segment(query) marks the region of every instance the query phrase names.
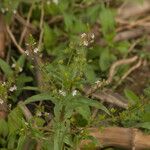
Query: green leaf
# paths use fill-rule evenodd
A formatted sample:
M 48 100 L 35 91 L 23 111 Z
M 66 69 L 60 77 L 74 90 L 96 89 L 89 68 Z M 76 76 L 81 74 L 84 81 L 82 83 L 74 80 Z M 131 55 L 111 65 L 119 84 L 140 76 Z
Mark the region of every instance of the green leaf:
M 8 134 L 8 126 L 7 122 L 3 119 L 0 119 L 0 135 L 3 135 L 5 138 Z
M 42 127 L 44 125 L 45 121 L 44 119 L 38 117 L 34 117 L 35 124 L 39 127 Z
M 128 53 L 130 51 L 128 51 L 130 44 L 128 41 L 120 41 L 122 42 L 118 42 L 116 46 L 116 49 L 123 55 L 124 53 L 124 55 Z
M 101 109 L 102 110 L 108 114 L 110 114 L 108 110 L 104 105 L 97 101 L 87 98 L 83 97 L 79 97 L 77 103 L 84 105 L 85 105 L 97 108 L 97 109 Z
M 100 5 L 95 5 L 90 7 L 89 7 L 86 12 L 86 17 L 87 15 L 88 19 L 91 23 L 95 23 L 98 17 L 100 10 Z
M 24 146 L 26 139 L 26 135 L 22 135 L 22 137 L 21 135 L 18 141 L 18 143 L 17 150 L 22 150 Z
M 150 87 L 149 87 L 145 89 L 144 90 L 144 94 L 148 97 L 150 98 Z
M 67 31 L 71 30 L 72 32 L 73 27 L 73 23 L 75 19 L 75 16 L 73 14 L 69 13 L 64 13 L 63 16 L 64 16 L 64 20 L 66 28 Z
M 24 66 L 26 56 L 25 55 L 21 55 L 18 60 L 17 63 L 19 66 L 19 67 L 23 68 Z
M 101 54 L 100 56 L 99 63 L 100 67 L 102 71 L 105 71 L 109 68 L 110 64 L 110 58 L 111 60 L 110 55 L 110 54 L 108 49 L 104 49 Z
M 16 84 L 20 85 L 24 85 L 24 83 L 27 83 L 33 81 L 33 78 L 29 76 L 24 75 L 26 74 L 20 74 L 22 75 L 18 76 L 17 81 L 18 83 Z M 21 82 L 23 83 L 20 83 Z
M 67 12 L 67 9 L 68 11 L 70 1 L 66 0 L 61 0 L 60 2 L 59 0 L 59 5 L 58 6 L 61 12 Z
M 15 103 L 15 100 L 16 102 L 17 98 L 21 93 L 23 89 L 22 88 L 24 87 L 25 83 L 31 82 L 33 80 L 32 77 L 29 77 L 24 74 L 22 74 L 18 76 L 16 80 L 17 89 L 11 97 Z
M 77 33 L 86 32 L 87 31 L 87 27 L 82 21 L 77 19 L 76 17 L 73 25 L 73 30 L 70 32 Z
M 48 100 L 54 102 L 54 98 L 51 96 L 49 95 L 51 94 L 45 93 L 41 93 L 43 94 L 38 94 L 28 98 L 28 99 L 25 100 L 24 104 L 27 104 L 35 102 Z
M 85 72 L 85 75 L 88 81 L 88 82 L 93 83 L 96 79 L 96 75 L 94 71 L 92 66 L 88 65 L 87 65 L 84 72 Z
M 29 34 L 28 39 L 27 37 L 27 42 L 31 47 L 31 45 L 34 46 L 36 42 L 33 36 L 31 35 L 33 34 Z
M 136 128 L 137 127 L 140 127 L 141 128 L 150 130 L 150 122 L 146 122 L 142 123 L 137 124 Z
M 46 4 L 44 8 L 45 8 L 45 12 L 47 15 L 51 15 L 54 16 L 58 14 L 59 13 L 59 9 L 58 6 L 53 3 L 52 3 L 49 5 Z
M 40 89 L 38 87 L 26 86 L 21 89 L 23 90 L 27 90 L 36 91 L 40 91 Z
M 8 121 L 9 133 L 12 134 L 10 133 L 15 133 L 16 131 L 21 129 L 23 126 L 25 121 L 24 121 L 22 112 L 20 108 L 18 107 L 14 108 L 9 114 L 8 117 Z
M 125 89 L 124 91 L 125 95 L 131 103 L 131 104 L 135 104 L 139 102 L 140 102 L 140 100 L 138 96 L 132 91 L 128 89 Z
M 83 116 L 83 118 L 87 120 L 88 121 L 91 115 L 90 109 L 89 106 L 84 105 L 80 107 L 77 107 L 76 109 L 77 113 L 78 113 Z
M 56 36 L 53 30 L 53 29 L 50 28 L 48 24 L 45 23 L 44 26 L 44 45 L 46 49 L 47 50 L 51 48 L 51 46 L 55 45 L 56 43 Z
M 11 68 L 5 61 L 0 58 L 0 67 L 1 69 L 7 77 L 9 77 L 13 75 L 13 72 Z
M 142 120 L 143 122 L 150 122 L 150 111 L 144 112 L 142 116 Z M 146 111 L 146 110 L 145 110 Z
M 17 134 L 15 132 L 14 134 L 10 134 L 8 137 L 8 141 L 7 148 L 10 149 L 15 149 L 15 144 L 17 143 L 15 143 L 17 139 L 16 136 L 17 138 Z
M 113 12 L 108 8 L 102 7 L 102 9 L 100 13 L 100 22 L 102 27 L 102 31 L 104 36 L 106 40 L 111 41 L 112 41 L 113 38 L 115 34 L 115 21 Z
M 105 51 L 103 51 L 100 56 L 99 63 L 101 70 L 104 71 L 108 69 L 109 65 L 108 61 L 109 63 L 109 54 L 108 50 Z
M 66 134 L 64 139 L 64 143 L 72 147 L 73 147 L 72 137 L 71 134 Z

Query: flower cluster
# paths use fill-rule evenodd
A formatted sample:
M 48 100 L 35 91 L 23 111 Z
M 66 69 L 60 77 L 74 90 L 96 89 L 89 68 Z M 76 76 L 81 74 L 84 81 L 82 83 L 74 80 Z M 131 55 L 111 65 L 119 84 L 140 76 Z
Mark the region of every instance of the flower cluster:
M 22 72 L 23 71 L 23 67 L 22 69 L 19 65 L 18 67 L 14 62 L 11 67 L 14 68 L 16 68 L 20 71 L 18 72 Z
M 25 50 L 25 54 L 28 56 L 29 55 L 29 51 L 27 50 Z
M 66 92 L 62 90 L 59 90 L 59 94 L 63 96 L 66 96 Z M 78 91 L 77 90 L 73 90 L 72 92 L 72 96 L 76 96 Z
M 37 49 L 36 47 L 33 51 L 34 53 L 38 53 L 39 51 L 38 47 Z
M 37 111 L 36 114 L 36 116 L 41 117 L 42 115 L 43 114 L 39 111 Z
M 89 33 L 85 34 L 87 33 L 82 33 L 81 36 L 81 45 L 86 46 L 90 45 L 89 44 L 94 42 L 95 37 L 94 33 Z
M 66 96 L 66 92 L 62 90 L 59 90 L 59 94 L 63 96 Z
M 9 8 L 1 8 L 1 13 L 4 14 L 8 12 L 9 10 Z M 17 10 L 15 9 L 13 10 L 11 10 L 13 14 L 16 14 L 17 12 Z
M 33 53 L 37 54 L 39 51 L 39 49 L 37 47 L 33 49 Z M 25 50 L 24 52 L 28 57 L 30 53 L 29 50 Z
M 101 82 L 102 81 L 98 80 L 94 83 L 96 84 L 100 84 Z

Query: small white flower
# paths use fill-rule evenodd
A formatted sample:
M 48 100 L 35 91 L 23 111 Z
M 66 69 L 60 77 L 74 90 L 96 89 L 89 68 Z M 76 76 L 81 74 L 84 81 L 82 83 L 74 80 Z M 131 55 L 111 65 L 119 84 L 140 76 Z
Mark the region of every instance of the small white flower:
M 39 110 L 36 114 L 36 116 L 40 117 L 41 115 L 42 117 L 42 114 Z
M 15 62 L 14 65 L 13 63 L 11 67 L 13 68 L 17 67 L 16 66 Z
M 10 87 L 9 91 L 12 92 L 16 90 L 17 90 L 17 86 L 15 85 L 11 87 Z
M 16 14 L 17 12 L 17 10 L 13 10 L 13 14 Z
M 4 102 L 1 98 L 0 100 L 0 104 L 3 104 Z
M 19 72 L 22 72 L 23 70 L 20 66 L 19 68 Z
M 59 1 L 57 0 L 53 0 L 53 3 L 58 4 Z
M 101 83 L 102 82 L 98 80 L 94 83 L 97 84 Z
M 33 45 L 36 45 L 38 43 L 34 42 Z
M 39 51 L 38 48 L 36 48 L 33 50 L 35 54 L 36 53 Z
M 78 95 L 77 94 L 77 90 L 73 90 L 72 92 L 72 96 Z
M 92 33 L 91 36 L 92 39 L 96 38 L 95 37 L 94 33 Z
M 62 90 L 59 90 L 59 94 L 63 95 L 61 96 L 66 96 L 66 92 Z
M 1 12 L 4 14 L 5 13 L 5 9 L 3 8 L 1 8 Z
M 10 9 L 6 8 L 4 9 L 7 11 Z
M 2 86 L 5 86 L 6 84 L 6 82 L 4 82 L 3 81 Z
M 84 42 L 83 40 L 83 45 L 85 46 L 89 46 L 87 45 L 89 44 L 87 40 L 85 40 Z
M 7 105 L 9 106 L 9 110 L 10 108 L 11 110 L 12 104 Z
M 29 55 L 29 51 L 27 49 L 25 52 L 26 55 Z
M 26 46 L 29 46 L 29 43 L 25 43 Z
M 30 124 L 27 122 L 25 122 L 25 125 L 28 126 Z
M 46 112 L 45 113 L 44 112 L 45 116 L 49 116 L 51 114 Z
M 81 38 L 83 38 L 87 36 L 86 33 L 82 33 L 81 36 Z
M 94 41 L 95 40 L 91 40 L 90 43 L 93 43 Z

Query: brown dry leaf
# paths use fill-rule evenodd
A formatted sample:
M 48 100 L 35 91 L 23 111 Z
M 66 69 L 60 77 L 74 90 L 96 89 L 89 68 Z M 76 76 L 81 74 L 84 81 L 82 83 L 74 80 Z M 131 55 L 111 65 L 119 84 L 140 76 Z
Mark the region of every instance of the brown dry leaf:
M 134 128 L 130 128 L 112 127 L 108 127 L 103 130 L 99 131 L 101 130 L 98 128 L 91 128 L 87 129 L 89 134 L 97 139 L 100 143 L 102 148 L 107 147 L 115 146 L 113 147 L 121 148 L 129 150 L 142 150 L 146 149 L 149 150 L 150 148 L 150 135 L 147 135 L 138 130 L 139 129 Z M 82 140 L 80 146 L 82 150 L 85 144 L 86 145 L 87 145 L 91 143 L 91 140 Z M 98 147 L 94 149 L 98 149 Z
M 0 58 L 4 58 L 5 56 L 5 47 L 6 37 L 6 33 L 4 20 L 2 15 L 0 13 Z
M 118 9 L 118 14 L 117 12 L 118 16 L 117 14 L 118 17 L 116 18 L 123 19 L 128 19 L 134 17 L 138 17 L 144 14 L 145 13 L 149 12 L 150 10 L 150 0 L 142 0 L 144 1 L 140 3 L 134 0 L 132 1 L 125 1 L 123 5 Z

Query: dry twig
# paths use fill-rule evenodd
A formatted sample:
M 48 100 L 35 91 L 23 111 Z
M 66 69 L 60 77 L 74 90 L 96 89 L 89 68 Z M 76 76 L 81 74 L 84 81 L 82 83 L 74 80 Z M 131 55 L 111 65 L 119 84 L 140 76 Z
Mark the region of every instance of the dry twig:
M 29 12 L 27 18 L 26 25 L 23 30 L 20 37 L 19 45 L 21 46 L 24 38 L 27 31 L 27 25 L 29 25 L 30 20 L 34 6 L 34 2 L 33 2 L 29 10 Z
M 6 37 L 6 33 L 5 30 L 6 32 L 4 20 L 2 15 L 0 13 L 0 57 L 3 58 L 5 57 L 5 51 Z
M 38 50 L 42 49 L 41 48 L 43 37 L 44 29 L 43 24 L 44 26 L 44 6 L 43 2 L 41 8 L 41 12 L 40 25 L 40 32 L 41 30 L 40 34 L 38 46 Z
M 117 34 L 114 39 L 115 42 L 126 40 L 128 40 L 139 37 L 145 33 L 146 34 L 150 34 L 150 28 L 146 27 L 141 27 L 143 28 L 137 28 L 125 31 L 123 31 Z
M 29 121 L 32 117 L 32 115 L 28 108 L 24 105 L 24 103 L 20 101 L 18 105 L 22 111 L 27 121 Z
M 132 63 L 136 61 L 138 58 L 138 56 L 135 56 L 130 58 L 119 60 L 113 63 L 110 69 L 108 79 L 107 78 L 108 83 L 111 83 L 113 79 L 113 75 L 114 76 L 116 72 L 116 68 L 119 66 Z
M 35 28 L 29 21 L 28 25 L 27 22 L 22 16 L 20 16 L 17 12 L 14 16 L 21 24 L 33 30 L 37 30 Z
M 121 78 L 118 84 L 116 85 L 120 85 L 125 78 L 127 78 L 128 75 L 131 74 L 131 73 L 142 65 L 142 60 L 141 59 L 136 63 L 138 64 L 136 64 L 129 69 Z
M 24 51 L 21 47 L 17 42 L 15 38 L 8 25 L 7 24 L 6 29 L 8 34 L 14 44 L 17 48 L 18 50 L 21 54 L 24 54 Z

